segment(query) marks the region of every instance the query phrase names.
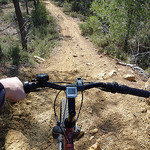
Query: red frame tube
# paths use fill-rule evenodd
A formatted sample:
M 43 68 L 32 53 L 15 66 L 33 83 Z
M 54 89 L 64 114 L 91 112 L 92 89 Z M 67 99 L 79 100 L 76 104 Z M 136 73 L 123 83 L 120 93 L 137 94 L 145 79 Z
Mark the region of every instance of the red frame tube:
M 65 136 L 67 137 L 67 141 L 66 141 L 66 138 L 64 138 L 64 150 L 74 150 L 74 143 L 73 143 L 73 128 L 66 128 Z M 68 144 L 70 140 L 71 144 Z M 68 140 L 68 138 L 70 139 Z M 67 132 L 67 134 L 66 133 Z M 69 135 L 67 136 L 67 135 Z

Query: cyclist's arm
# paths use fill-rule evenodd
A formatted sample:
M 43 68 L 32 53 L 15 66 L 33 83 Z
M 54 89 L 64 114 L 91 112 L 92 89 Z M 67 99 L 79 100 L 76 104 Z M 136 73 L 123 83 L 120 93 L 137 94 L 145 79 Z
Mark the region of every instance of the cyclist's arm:
M 26 96 L 26 94 L 25 94 L 22 82 L 16 77 L 11 77 L 13 78 L 9 78 L 1 79 L 0 82 L 3 87 L 3 89 L 0 94 L 1 94 L 0 100 L 1 104 L 1 106 L 4 102 L 4 101 L 3 97 L 10 100 L 10 102 L 14 102 L 24 99 Z

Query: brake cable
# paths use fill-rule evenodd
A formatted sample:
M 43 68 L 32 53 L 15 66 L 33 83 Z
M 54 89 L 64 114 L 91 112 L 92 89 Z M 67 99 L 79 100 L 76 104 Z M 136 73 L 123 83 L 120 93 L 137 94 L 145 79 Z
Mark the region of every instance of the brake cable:
M 75 122 L 77 122 L 79 117 L 80 113 L 83 103 L 83 91 L 81 91 L 82 97 L 80 106 L 78 114 L 76 119 Z
M 56 101 L 58 96 L 61 92 L 63 90 L 60 90 L 57 94 L 54 101 L 54 112 L 55 118 L 57 122 L 57 125 L 61 124 L 60 123 L 58 119 L 58 115 L 57 117 L 55 106 L 56 106 Z
M 57 116 L 55 107 L 56 105 L 56 101 L 58 97 L 58 96 L 61 92 L 63 90 L 60 90 L 57 94 L 54 101 L 54 110 L 55 118 L 57 122 L 57 124 L 60 128 L 65 138 L 68 143 L 71 143 L 68 135 L 66 131 L 66 135 L 65 133 L 61 126 L 61 122 L 58 120 L 58 116 Z M 66 107 L 66 106 L 65 105 L 65 107 Z

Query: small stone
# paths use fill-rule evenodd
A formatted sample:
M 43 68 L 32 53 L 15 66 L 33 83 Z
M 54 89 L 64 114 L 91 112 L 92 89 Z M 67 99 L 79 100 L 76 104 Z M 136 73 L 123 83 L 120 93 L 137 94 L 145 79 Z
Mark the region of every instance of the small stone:
M 144 109 L 140 112 L 144 113 L 147 113 L 147 109 Z
M 108 78 L 106 73 L 103 73 L 102 76 L 103 79 L 106 80 Z
M 123 72 L 123 70 L 122 69 L 118 69 L 119 72 Z
M 100 78 L 104 79 L 106 77 L 106 73 L 104 72 L 100 72 L 102 73 L 97 74 L 97 78 L 100 79 Z
M 74 54 L 73 57 L 78 57 L 77 54 Z
M 128 74 L 124 76 L 124 80 L 125 79 L 132 82 L 136 82 L 135 76 L 132 74 Z
M 13 116 L 13 119 L 19 119 L 21 117 L 17 116 Z
M 92 136 L 88 139 L 91 141 L 94 137 L 95 136 Z
M 148 85 L 144 88 L 148 91 L 150 91 L 150 85 Z
M 86 65 L 90 66 L 92 64 L 90 63 L 86 63 Z
M 108 75 L 110 76 L 108 77 L 112 77 L 118 74 L 117 73 L 115 70 L 111 70 Z
M 34 60 L 38 63 L 41 63 L 45 61 L 46 60 L 38 56 L 34 56 Z
M 97 141 L 95 144 L 91 146 L 88 150 L 101 150 L 100 145 Z
M 98 129 L 96 128 L 90 131 L 91 134 L 96 134 L 98 131 Z

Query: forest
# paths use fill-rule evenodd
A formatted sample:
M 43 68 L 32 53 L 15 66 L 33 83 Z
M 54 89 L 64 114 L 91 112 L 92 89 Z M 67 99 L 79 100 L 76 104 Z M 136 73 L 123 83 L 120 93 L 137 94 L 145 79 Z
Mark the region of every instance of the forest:
M 98 47 L 100 52 L 103 52 L 109 55 L 117 58 L 129 63 L 137 65 L 146 70 L 150 73 L 150 8 L 150 0 L 86 0 L 52 0 L 62 7 L 63 7 L 65 13 L 70 14 L 74 17 L 78 17 L 83 20 L 80 26 L 83 36 L 89 37 L 94 44 Z M 21 36 L 22 46 L 24 51 L 31 52 L 35 51 L 33 47 L 42 47 L 43 51 L 39 52 L 41 57 L 47 56 L 46 52 L 46 48 L 49 47 L 47 41 L 51 40 L 52 46 L 58 38 L 58 32 L 54 29 L 55 25 L 54 20 L 48 16 L 45 6 L 37 0 L 22 0 L 20 3 L 21 7 L 20 12 L 16 11 L 16 18 L 19 18 L 19 25 Z M 19 0 L 13 2 L 17 11 L 19 7 Z M 9 0 L 1 0 L 0 3 L 2 5 L 9 3 Z M 53 37 L 42 39 L 43 35 L 50 35 Z M 2 42 L 1 48 L 6 49 Z M 21 10 L 23 17 L 17 15 L 17 14 L 21 14 Z M 34 44 L 38 44 L 40 46 L 35 46 Z M 45 45 L 45 48 L 44 48 L 40 45 Z M 2 57 L 2 49 L 0 56 Z M 23 11 L 23 6 L 26 9 Z

